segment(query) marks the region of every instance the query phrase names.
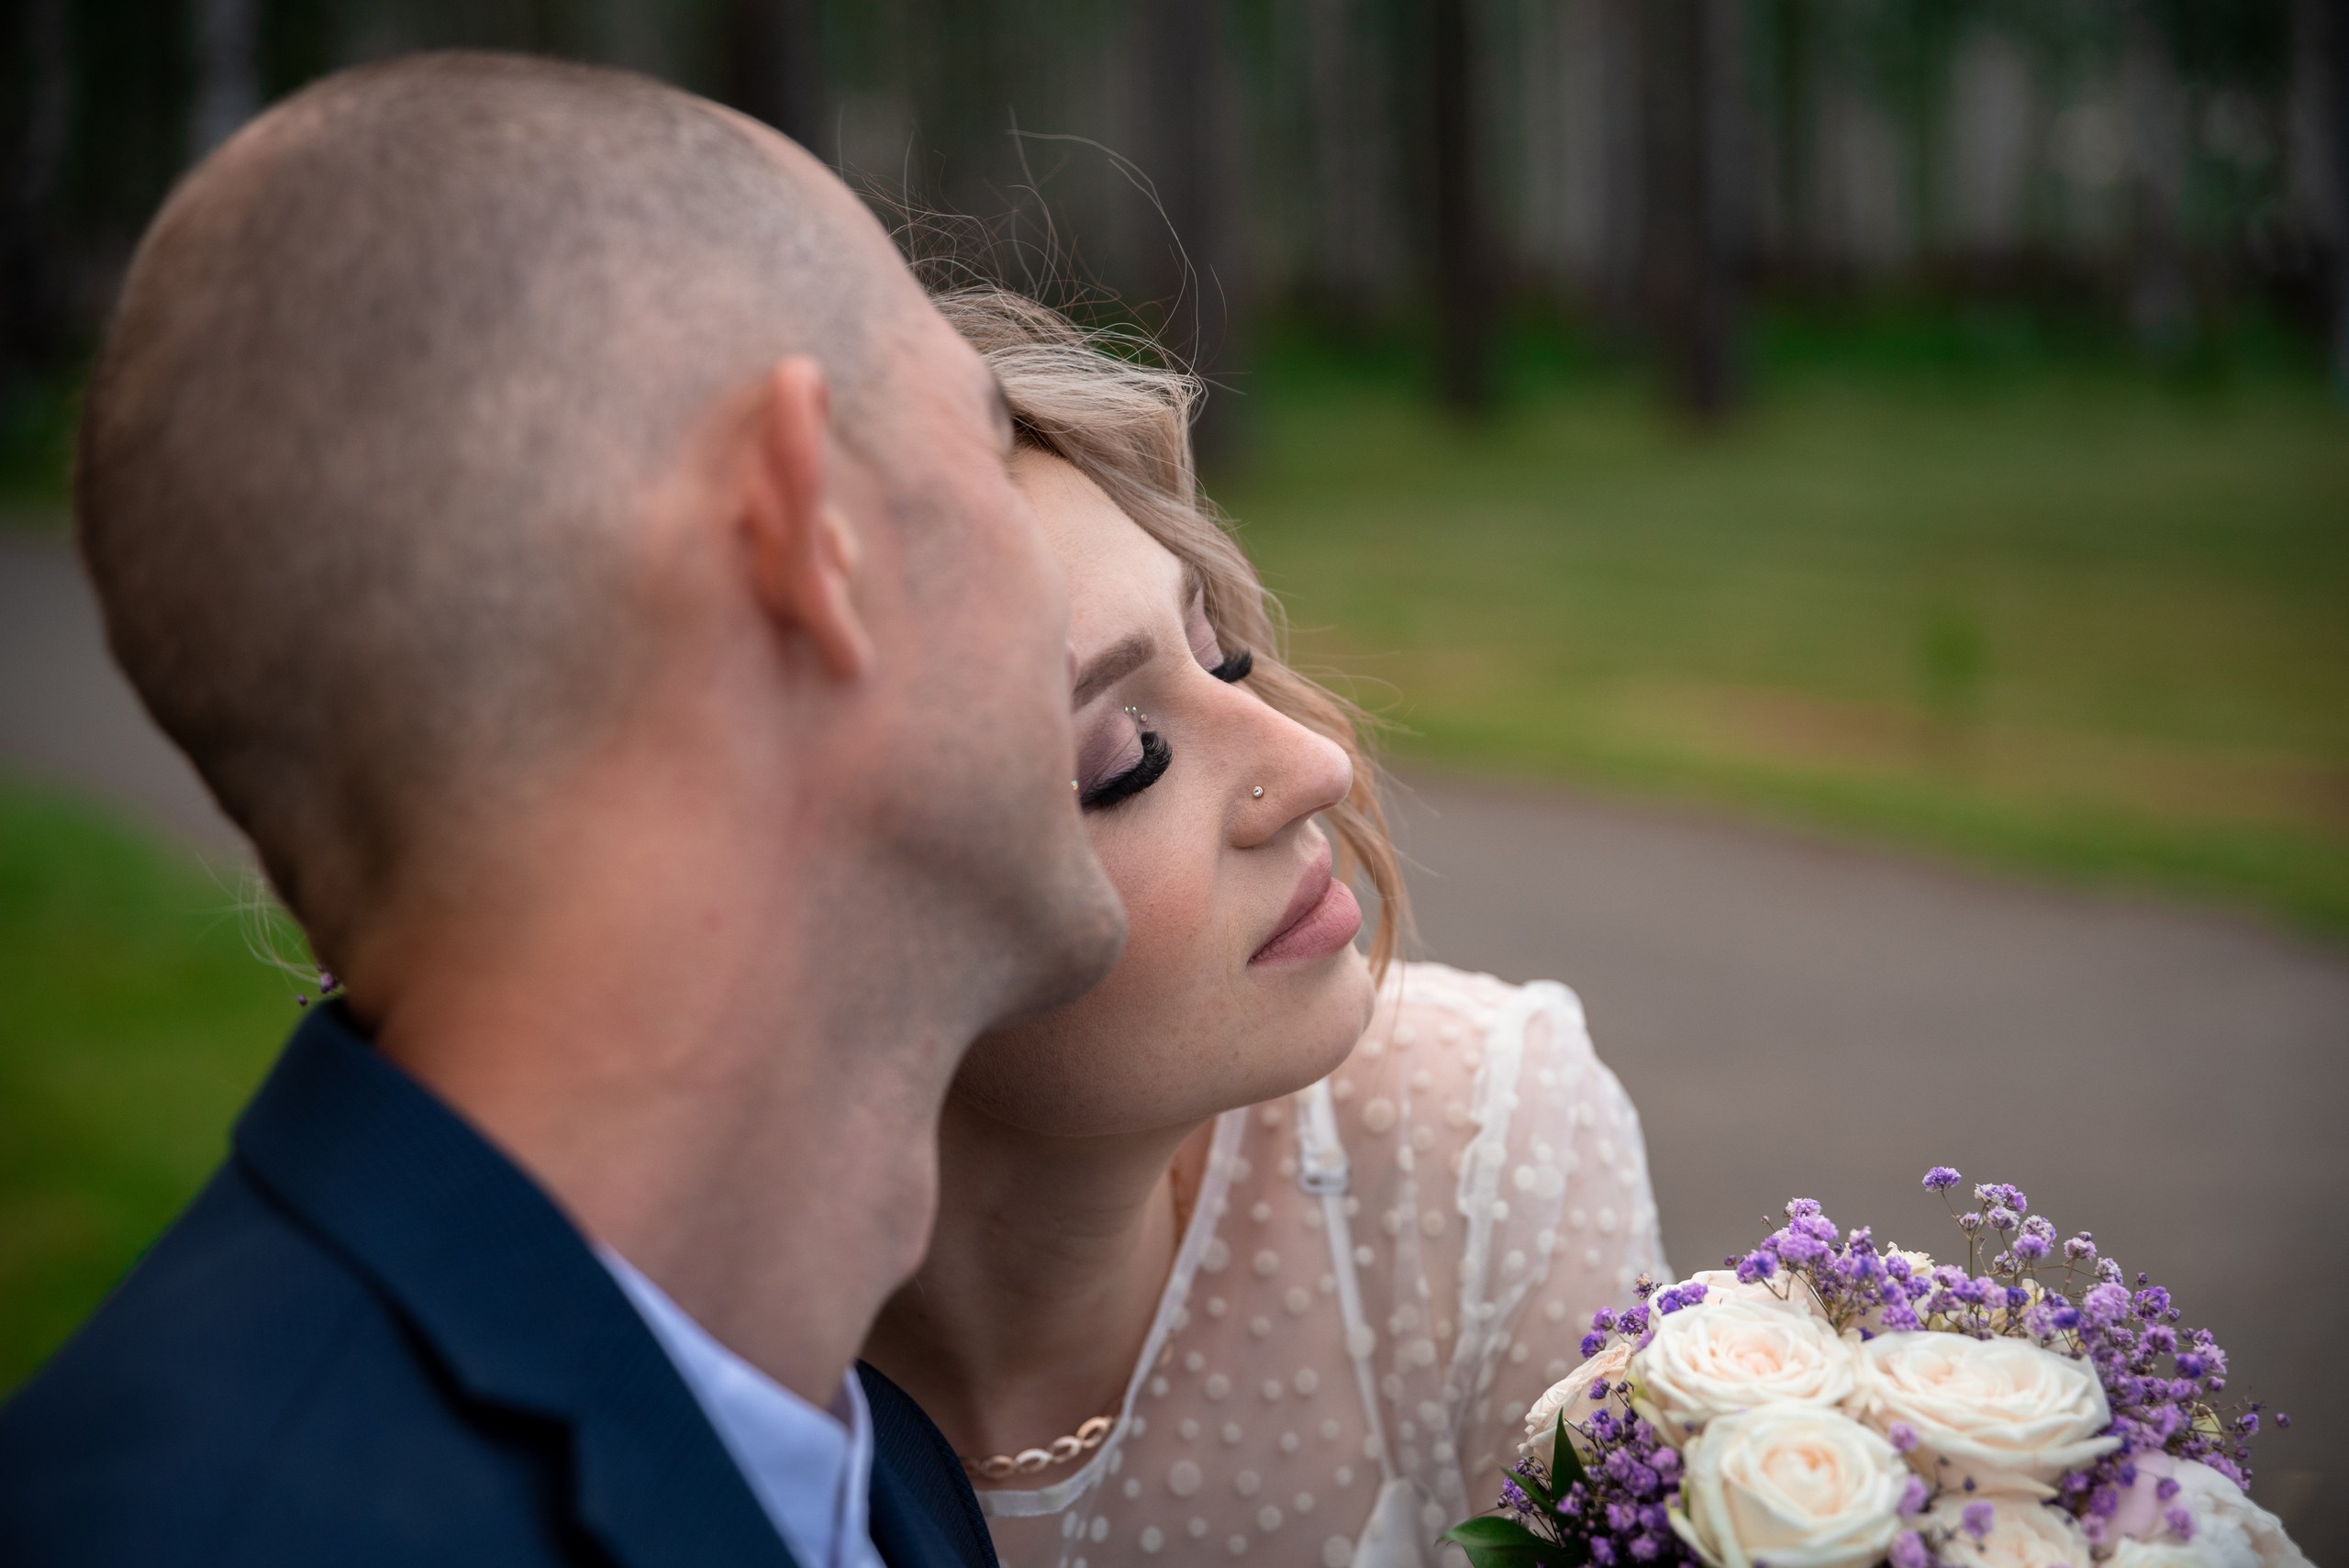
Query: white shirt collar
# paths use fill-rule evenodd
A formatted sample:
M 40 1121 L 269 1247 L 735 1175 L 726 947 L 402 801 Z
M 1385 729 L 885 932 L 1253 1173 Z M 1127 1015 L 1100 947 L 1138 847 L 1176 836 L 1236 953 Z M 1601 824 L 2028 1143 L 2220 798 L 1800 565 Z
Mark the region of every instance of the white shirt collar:
M 802 1568 L 883 1568 L 870 1540 L 868 1516 L 873 1449 L 871 1420 L 860 1383 L 852 1369 L 829 1412 L 816 1407 L 721 1344 L 626 1259 L 600 1243 L 596 1251 L 672 1361 L 747 1481 L 762 1507 Z

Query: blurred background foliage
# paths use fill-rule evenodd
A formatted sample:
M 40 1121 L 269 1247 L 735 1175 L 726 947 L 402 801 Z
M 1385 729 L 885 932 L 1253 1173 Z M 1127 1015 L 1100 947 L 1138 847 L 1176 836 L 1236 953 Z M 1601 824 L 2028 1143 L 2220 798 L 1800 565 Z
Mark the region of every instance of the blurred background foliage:
M 1703 801 L 1983 862 L 2223 899 L 2332 934 L 2349 924 L 2349 5 L 2343 0 L 7 0 L 0 26 L 0 515 L 17 528 L 61 528 L 76 385 L 132 244 L 174 177 L 258 109 L 328 69 L 423 46 L 518 48 L 634 66 L 734 104 L 794 134 L 870 193 L 884 212 L 967 215 L 910 238 L 1095 317 L 1146 324 L 1216 386 L 1202 433 L 1216 492 L 1292 612 L 1300 655 L 1385 714 L 1408 761 Z M 0 1386 L 33 1362 L 185 1194 L 287 1019 L 287 984 L 244 955 L 229 894 L 75 806 L 0 796 Z

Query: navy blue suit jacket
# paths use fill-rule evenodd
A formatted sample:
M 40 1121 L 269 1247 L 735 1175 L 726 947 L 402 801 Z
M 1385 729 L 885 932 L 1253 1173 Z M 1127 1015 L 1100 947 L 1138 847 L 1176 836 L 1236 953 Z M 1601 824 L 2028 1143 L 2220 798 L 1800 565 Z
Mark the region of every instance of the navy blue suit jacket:
M 169 1564 L 472 1565 L 616 1564 L 635 1568 L 792 1568 L 788 1551 L 659 1343 L 576 1229 L 517 1167 L 358 1035 L 337 1007 L 314 1009 L 236 1129 L 231 1157 L 165 1236 L 59 1354 L 0 1410 L 0 1563 L 150 1568 Z M 892 1568 L 994 1568 L 984 1521 L 952 1450 L 908 1397 L 862 1367 L 875 1429 L 871 1534 Z

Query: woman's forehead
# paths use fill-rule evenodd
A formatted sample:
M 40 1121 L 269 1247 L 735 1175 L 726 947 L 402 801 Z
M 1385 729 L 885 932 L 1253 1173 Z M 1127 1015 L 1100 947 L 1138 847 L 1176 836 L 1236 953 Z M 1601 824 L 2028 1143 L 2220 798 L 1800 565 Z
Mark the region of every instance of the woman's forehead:
M 1072 637 L 1081 654 L 1092 644 L 1181 620 L 1188 595 L 1189 576 L 1180 560 L 1117 506 L 1108 495 L 1072 465 L 1043 454 L 1023 454 L 1014 464 L 1014 475 L 1028 494 L 1069 584 Z

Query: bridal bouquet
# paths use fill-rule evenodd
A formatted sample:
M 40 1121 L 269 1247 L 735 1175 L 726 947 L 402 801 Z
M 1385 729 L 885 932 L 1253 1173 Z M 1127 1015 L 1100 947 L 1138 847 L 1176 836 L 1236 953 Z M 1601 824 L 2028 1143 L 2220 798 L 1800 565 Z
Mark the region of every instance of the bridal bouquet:
M 1698 1563 L 1721 1568 L 2306 1568 L 2277 1520 L 2246 1497 L 2248 1442 L 2260 1425 L 2258 1405 L 2222 1410 L 2227 1359 L 2207 1330 L 2183 1329 L 2167 1292 L 2138 1273 L 2133 1289 L 2086 1231 L 2066 1240 L 2010 1184 L 1976 1185 L 1970 1212 L 1949 1204 L 1965 1244 L 1965 1267 L 1876 1242 L 1865 1228 L 1843 1233 L 1809 1199 L 1787 1204 L 1786 1225 L 1743 1258 L 1662 1290 L 1643 1279 L 1637 1307 L 1598 1314 L 1582 1346 L 1586 1360 L 1528 1412 L 1526 1456 L 1503 1483 L 1500 1509 L 1449 1531 L 1477 1568 Z M 1935 1166 L 1923 1185 L 1947 1199 L 1959 1173 Z

